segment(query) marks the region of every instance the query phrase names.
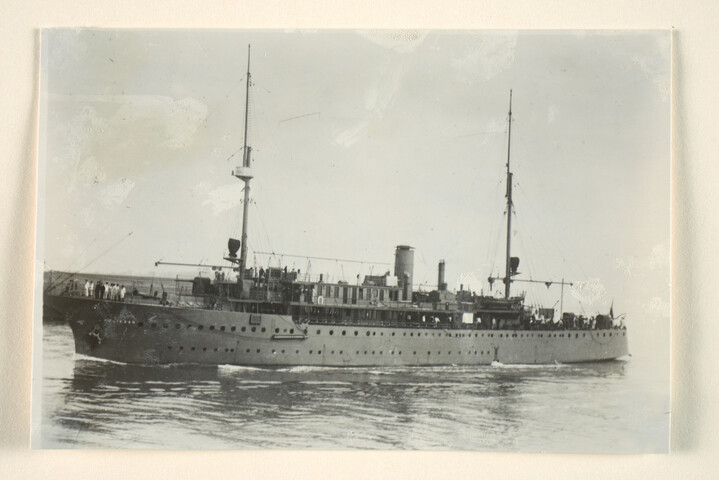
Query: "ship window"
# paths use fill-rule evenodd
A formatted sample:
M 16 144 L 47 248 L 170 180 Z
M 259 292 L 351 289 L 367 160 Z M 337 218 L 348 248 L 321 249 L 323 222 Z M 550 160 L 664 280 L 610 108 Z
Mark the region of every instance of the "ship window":
M 225 348 L 224 351 L 227 352 L 230 350 L 227 348 Z
M 398 354 L 401 355 L 402 353 L 400 350 Z
M 217 352 L 218 350 L 218 348 L 214 348 L 214 351 Z
M 372 351 L 372 355 L 376 354 L 375 353 L 375 351 Z
M 332 330 L 330 330 L 329 333 L 329 335 L 333 335 L 334 331 Z
M 215 328 L 214 324 L 213 326 L 212 324 L 209 328 L 210 330 L 214 330 Z
M 358 331 L 354 331 L 354 335 L 357 336 L 358 335 Z
M 376 336 L 376 332 L 372 332 L 372 335 L 375 336 Z
M 429 355 L 432 353 L 429 351 L 426 353 Z
M 254 327 L 251 327 L 251 331 L 254 332 L 256 331 L 256 327 L 252 326 Z
M 344 329 L 342 332 L 343 337 L 344 336 L 346 335 L 346 331 Z
M 381 356 L 383 352 L 381 351 L 379 353 Z
M 317 335 L 320 335 L 321 334 L 321 330 L 318 329 L 316 332 Z
M 242 328 L 241 326 L 241 331 L 244 332 L 246 331 L 246 327 L 244 325 Z
M 195 347 L 191 347 L 191 351 L 195 351 Z
M 279 333 L 279 328 L 275 328 L 275 332 L 276 334 Z
M 366 332 L 366 336 L 370 336 L 370 333 L 372 332 L 368 331 Z
M 263 334 L 266 330 L 266 328 L 264 327 L 263 328 L 262 326 L 261 331 Z
M 232 326 L 231 329 L 231 331 L 234 331 L 232 332 L 236 331 L 236 327 L 234 326 Z
M 261 351 L 262 350 L 258 349 L 257 348 L 256 353 L 260 353 Z
M 221 331 L 225 331 L 226 327 L 225 326 L 221 326 L 220 329 Z
M 284 354 L 285 352 L 285 350 L 281 350 L 281 353 Z
M 181 346 L 180 345 L 179 350 L 183 350 L 184 348 L 185 347 Z
M 276 354 L 276 350 L 274 349 L 272 349 L 272 354 Z
M 364 351 L 365 356 L 368 352 L 366 351 Z
M 139 322 L 137 323 L 138 327 L 143 327 L 144 323 L 143 325 L 143 322 Z
M 322 353 L 320 352 L 322 351 L 318 350 L 318 355 Z
M 503 336 L 503 334 L 499 334 L 499 337 L 502 338 Z
M 413 336 L 413 332 L 412 333 L 411 331 L 410 336 Z
M 342 355 L 343 353 L 342 349 L 341 351 L 340 349 L 339 354 Z
M 250 353 L 250 349 L 248 349 L 250 348 L 246 349 L 246 353 Z
M 415 351 L 414 350 L 413 355 L 416 355 L 417 352 Z
M 392 332 L 391 335 L 394 336 L 395 336 L 395 332 Z
M 203 351 L 206 351 L 207 349 L 207 347 L 203 347 Z
M 231 347 L 230 352 L 234 352 L 234 348 L 232 348 Z
M 313 350 L 310 350 L 309 353 L 312 354 L 313 352 Z
M 294 333 L 294 329 L 290 329 L 289 333 L 292 334 Z
M 331 354 L 334 354 L 335 352 L 336 351 L 331 351 Z
M 200 325 L 196 328 L 199 330 L 203 330 L 204 326 Z
M 296 350 L 296 354 L 299 354 L 299 350 Z

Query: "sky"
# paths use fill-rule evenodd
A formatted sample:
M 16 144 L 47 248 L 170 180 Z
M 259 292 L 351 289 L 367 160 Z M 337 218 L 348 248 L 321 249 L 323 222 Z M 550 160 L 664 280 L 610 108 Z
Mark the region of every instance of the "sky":
M 564 311 L 606 313 L 611 305 L 668 343 L 669 291 L 670 79 L 670 34 L 666 31 L 289 31 L 44 29 L 41 52 L 38 259 L 50 270 L 172 276 L 197 274 L 197 270 L 153 266 L 156 261 L 222 264 L 228 237 L 240 238 L 242 182 L 229 174 L 242 158 L 248 44 L 252 44 L 249 143 L 253 148 L 249 239 L 250 265 L 282 264 L 336 280 L 393 270 L 394 246 L 405 243 L 415 248 L 414 284 L 430 290 L 437 283 L 437 262 L 444 258 L 449 289 L 467 288 L 488 293 L 487 275 L 503 275 L 508 108 L 513 90 L 511 155 L 514 195 L 512 254 L 520 257 L 520 278 L 574 282 L 564 295 Z M 514 284 L 513 293 L 526 291 L 528 302 L 557 305 L 560 288 Z M 256 252 L 358 260 L 366 263 L 347 263 L 265 255 Z

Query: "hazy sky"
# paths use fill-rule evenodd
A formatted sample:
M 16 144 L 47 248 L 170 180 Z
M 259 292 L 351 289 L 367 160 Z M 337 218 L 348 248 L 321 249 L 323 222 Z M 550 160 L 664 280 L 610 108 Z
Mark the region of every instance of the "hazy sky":
M 42 34 L 39 256 L 50 269 L 168 275 L 196 272 L 153 267 L 155 260 L 220 263 L 229 237 L 240 235 L 242 183 L 229 173 L 241 159 L 247 44 L 252 43 L 252 80 L 249 144 L 254 148 L 249 241 L 250 261 L 266 265 L 270 259 L 252 252 L 261 251 L 392 263 L 395 244 L 415 246 L 415 284 L 435 285 L 437 260 L 445 258 L 450 289 L 463 284 L 487 291 L 486 276 L 502 273 L 504 249 L 504 202 L 509 90 L 513 88 L 512 163 L 515 179 L 514 254 L 520 257 L 522 277 L 583 282 L 565 295 L 565 310 L 606 311 L 614 298 L 615 310 L 653 321 L 669 319 L 670 34 L 666 32 L 455 32 L 48 30 Z M 358 271 L 382 273 L 392 266 L 312 261 L 309 271 L 352 280 Z M 515 293 L 526 289 L 530 300 L 553 304 L 559 299 L 559 288 L 514 286 Z M 308 271 L 307 260 L 285 258 L 285 264 Z

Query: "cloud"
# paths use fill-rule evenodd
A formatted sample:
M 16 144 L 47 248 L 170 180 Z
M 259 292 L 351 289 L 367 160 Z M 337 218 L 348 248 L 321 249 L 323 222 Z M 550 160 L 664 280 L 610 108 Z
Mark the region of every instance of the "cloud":
M 134 188 L 135 183 L 130 180 L 124 178 L 120 180 L 103 188 L 103 189 L 100 195 L 100 202 L 106 207 L 111 207 L 116 206 L 124 202 L 132 189 Z
M 517 34 L 512 34 L 504 33 L 500 34 L 483 36 L 476 42 L 452 59 L 452 65 L 459 74 L 460 79 L 466 82 L 473 82 L 478 79 L 489 80 L 508 68 L 514 63 L 517 40 Z
M 377 80 L 365 91 L 365 108 L 368 112 L 366 116 L 352 127 L 343 130 L 335 134 L 334 143 L 345 148 L 351 147 L 376 124 L 382 121 L 397 95 L 401 87 L 405 69 L 404 63 L 396 61 L 388 61 Z
M 427 34 L 425 31 L 415 30 L 360 30 L 358 33 L 367 39 L 378 45 L 385 47 L 399 53 L 410 53 L 416 49 L 424 40 Z
M 207 198 L 202 202 L 202 206 L 208 206 L 212 208 L 213 216 L 217 216 L 223 212 L 236 207 L 240 205 L 242 200 L 242 195 L 243 185 L 239 184 L 228 184 L 213 189 L 206 192 Z

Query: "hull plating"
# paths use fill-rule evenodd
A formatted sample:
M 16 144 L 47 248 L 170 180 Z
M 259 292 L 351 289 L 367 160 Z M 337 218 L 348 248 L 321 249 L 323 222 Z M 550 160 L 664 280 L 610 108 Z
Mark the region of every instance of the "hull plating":
M 254 366 L 286 366 L 293 365 L 328 366 L 482 365 L 496 361 L 507 364 L 530 364 L 571 363 L 614 359 L 628 354 L 626 329 L 592 330 L 492 330 L 333 325 L 296 325 L 289 316 L 232 312 L 101 301 L 79 297 L 46 296 L 45 307 L 64 312 L 73 332 L 76 352 L 95 357 L 130 363 L 159 364 L 175 363 L 228 364 Z

